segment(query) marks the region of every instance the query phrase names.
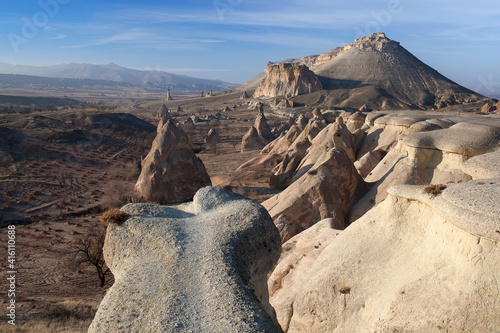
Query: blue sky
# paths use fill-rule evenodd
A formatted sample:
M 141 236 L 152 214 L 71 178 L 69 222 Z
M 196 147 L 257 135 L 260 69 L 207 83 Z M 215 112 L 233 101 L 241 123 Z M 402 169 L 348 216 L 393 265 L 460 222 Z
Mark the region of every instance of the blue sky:
M 383 31 L 423 61 L 454 81 L 487 95 L 500 95 L 500 5 L 497 0 L 464 1 L 460 0 L 355 0 L 349 2 L 333 0 L 286 1 L 266 0 L 155 1 L 149 0 L 24 0 L 20 1 L 3 1 L 1 9 L 0 33 L 1 61 L 16 64 L 49 65 L 71 62 L 105 64 L 112 62 L 122 66 L 141 69 L 154 69 L 200 77 L 218 79 L 236 83 L 243 83 L 263 70 L 267 62 L 322 53 L 330 49 L 350 43 L 356 38 L 377 31 Z

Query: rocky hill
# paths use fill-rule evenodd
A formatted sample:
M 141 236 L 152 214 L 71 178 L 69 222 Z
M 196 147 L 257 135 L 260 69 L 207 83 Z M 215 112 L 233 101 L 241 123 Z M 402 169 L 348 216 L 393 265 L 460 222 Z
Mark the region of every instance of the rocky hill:
M 375 33 L 356 40 L 351 44 L 328 51 L 320 55 L 310 56 L 297 59 L 288 59 L 278 63 L 295 63 L 308 66 L 318 77 L 322 84 L 324 90 L 318 100 L 322 101 L 330 106 L 349 107 L 358 108 L 366 104 L 369 108 L 386 109 L 399 109 L 403 108 L 422 109 L 431 109 L 445 107 L 451 105 L 478 101 L 484 97 L 450 80 L 415 57 L 397 42 L 390 39 L 383 33 Z M 242 86 L 246 89 L 255 88 L 257 80 L 253 79 Z

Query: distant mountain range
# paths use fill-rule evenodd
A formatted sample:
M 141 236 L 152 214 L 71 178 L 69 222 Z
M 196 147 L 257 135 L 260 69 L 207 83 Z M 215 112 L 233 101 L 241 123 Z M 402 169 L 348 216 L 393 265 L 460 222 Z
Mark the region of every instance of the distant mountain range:
M 83 64 L 72 63 L 49 66 L 37 66 L 15 65 L 4 63 L 0 63 L 0 72 L 11 76 L 2 76 L 2 84 L 11 79 L 19 83 L 20 81 L 27 82 L 31 79 L 40 83 L 41 78 L 64 79 L 72 79 L 65 82 L 54 80 L 47 82 L 63 84 L 66 83 L 71 86 L 80 84 L 91 85 L 112 85 L 139 86 L 151 88 L 158 88 L 176 90 L 189 90 L 194 91 L 205 90 L 222 91 L 236 87 L 237 85 L 218 80 L 210 80 L 152 70 L 138 70 L 126 68 L 112 63 L 105 65 Z M 17 77 L 11 75 L 25 75 L 29 77 Z M 37 80 L 33 77 L 39 77 Z

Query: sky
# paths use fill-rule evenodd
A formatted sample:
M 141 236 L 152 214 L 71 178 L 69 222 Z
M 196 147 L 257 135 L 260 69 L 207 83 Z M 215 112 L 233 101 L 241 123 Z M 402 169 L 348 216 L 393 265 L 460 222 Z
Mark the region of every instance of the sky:
M 71 62 L 101 64 L 115 63 L 125 67 L 149 70 L 161 70 L 198 77 L 222 80 L 233 83 L 243 83 L 263 71 L 268 61 L 276 61 L 321 53 L 350 43 L 355 39 L 374 32 L 385 32 L 388 38 L 395 40 L 421 60 L 456 82 L 488 96 L 500 96 L 500 3 L 496 0 L 353 0 L 349 1 L 327 0 L 290 1 L 264 0 L 162 0 L 24 0 L 20 1 L 2 1 L 0 27 L 0 62 L 28 65 L 52 65 Z

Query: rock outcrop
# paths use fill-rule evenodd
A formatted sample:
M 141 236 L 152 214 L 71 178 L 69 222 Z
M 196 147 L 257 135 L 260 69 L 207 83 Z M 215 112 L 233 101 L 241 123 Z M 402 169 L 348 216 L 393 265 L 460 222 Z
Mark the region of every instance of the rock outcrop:
M 176 126 L 172 120 L 168 120 L 162 127 L 158 129 L 158 133 L 153 142 L 151 150 L 142 163 L 142 171 L 135 186 L 136 192 L 145 199 L 149 201 L 161 203 L 176 203 L 191 200 L 198 189 L 211 184 L 210 178 L 207 173 L 203 164 L 196 156 L 193 151 L 188 138 L 182 129 Z
M 271 168 L 271 169 L 281 162 L 282 158 L 282 156 L 281 155 L 273 154 L 260 154 L 254 158 L 244 163 L 237 168 L 236 171 L 239 171 L 245 169 L 250 169 L 258 167 L 267 168 Z
M 258 150 L 262 149 L 269 143 L 274 140 L 274 135 L 268 125 L 264 113 L 260 111 L 255 121 L 253 126 L 247 132 L 242 139 L 241 151 Z
M 219 140 L 219 136 L 215 128 L 211 128 L 208 133 L 204 140 L 207 143 L 212 144 L 216 144 Z
M 287 327 L 286 322 L 291 318 L 293 310 L 288 302 L 287 296 L 289 291 L 295 292 L 301 286 L 296 284 L 306 272 L 307 273 L 310 267 L 325 248 L 332 243 L 336 236 L 340 234 L 341 230 L 336 229 L 335 221 L 330 218 L 319 222 L 295 236 L 283 244 L 280 258 L 276 266 L 268 280 L 268 287 L 270 300 L 275 308 L 278 316 L 277 320 L 285 327 Z
M 157 118 L 161 118 L 160 119 L 167 117 L 168 119 L 172 119 L 171 118 L 170 112 L 164 103 L 158 110 L 156 114 Z
M 165 101 L 169 101 L 173 100 L 172 96 L 171 95 L 170 89 L 167 89 L 167 94 L 165 100 Z
M 285 153 L 290 147 L 298 136 L 300 135 L 301 131 L 299 127 L 293 124 L 286 133 L 284 133 L 278 138 L 274 140 L 265 147 L 262 151 L 262 153 L 279 154 Z
M 315 74 L 309 70 L 308 66 L 296 64 L 286 64 L 270 65 L 266 67 L 267 76 L 256 89 L 254 93 L 254 97 L 283 97 L 288 98 L 318 91 L 322 89 L 321 83 Z
M 293 282 L 275 292 L 270 301 L 277 311 L 277 317 L 284 331 L 289 333 L 304 332 L 328 333 L 353 332 L 492 332 L 500 330 L 500 310 L 498 281 L 500 277 L 500 254 L 499 239 L 500 213 L 497 202 L 500 195 L 500 179 L 491 179 L 487 181 L 473 181 L 450 185 L 436 196 L 424 193 L 425 186 L 398 186 L 390 189 L 388 198 L 334 238 L 330 245 L 325 248 L 305 273 L 295 274 Z
M 104 257 L 115 278 L 115 284 L 107 291 L 88 332 L 253 332 L 281 332 L 273 322 L 274 313 L 268 302 L 267 275 L 277 262 L 280 252 L 280 241 L 278 233 L 265 209 L 253 201 L 220 188 L 206 187 L 196 193 L 193 202 L 174 207 L 159 206 L 147 204 L 129 204 L 121 210 L 132 216 L 122 224 L 109 224 L 104 247 Z
M 333 148 L 334 146 L 335 133 L 340 134 L 342 142 L 341 143 L 342 149 L 344 149 L 353 163 L 355 160 L 355 151 L 353 147 L 353 137 L 351 133 L 344 124 L 342 119 L 340 116 L 335 123 L 328 125 L 317 134 L 311 141 L 311 145 L 308 149 L 306 154 L 295 171 L 292 182 L 299 178 L 308 171 L 327 150 Z M 317 124 L 320 121 L 316 121 Z
M 474 179 L 500 178 L 500 149 L 496 149 L 498 150 L 492 152 L 472 157 L 463 164 L 462 169 L 463 172 L 469 175 Z
M 274 187 L 281 187 L 289 185 L 296 172 L 298 167 L 301 163 L 315 137 L 327 126 L 322 121 L 315 121 L 311 120 L 294 140 L 292 144 L 288 149 L 283 160 L 276 168 L 273 176 L 271 176 L 270 185 Z M 298 122 L 300 120 L 299 116 Z
M 258 132 L 259 136 L 266 144 L 274 140 L 274 136 L 270 128 L 267 123 L 267 119 L 262 111 L 260 111 L 255 121 L 254 126 Z
M 259 150 L 264 148 L 266 144 L 267 143 L 263 142 L 258 132 L 254 126 L 251 126 L 251 127 L 244 135 L 242 139 L 241 148 L 241 152 L 249 151 L 254 150 Z
M 490 113 L 496 111 L 497 109 L 496 105 L 494 105 L 490 103 L 485 103 L 481 109 L 481 112 L 486 113 Z
M 302 130 L 304 130 L 307 125 L 308 125 L 309 121 L 302 113 L 297 119 L 296 121 L 296 125 Z
M 360 159 L 353 164 L 362 178 L 367 177 L 370 173 L 378 164 L 382 160 L 386 153 L 382 150 L 374 150 L 376 151 L 371 151 L 366 154 Z
M 294 182 L 282 192 L 265 201 L 263 205 L 269 212 L 280 233 L 283 243 L 320 220 L 327 218 L 333 218 L 338 228 L 344 228 L 348 211 L 351 206 L 366 190 L 365 185 L 345 151 L 339 147 L 341 142 L 337 142 L 337 148 L 326 151 L 306 173 Z
M 184 121 L 182 126 L 185 131 L 192 131 L 196 129 L 195 125 L 194 124 L 193 119 L 190 117 L 189 117 Z
M 392 186 L 405 184 L 414 185 L 424 185 L 432 183 L 440 183 L 445 184 L 452 181 L 457 182 L 471 179 L 470 175 L 462 171 L 465 161 L 474 156 L 484 154 L 495 150 L 500 142 L 500 129 L 496 127 L 467 123 L 458 123 L 446 129 L 435 130 L 416 133 L 404 137 L 393 146 L 384 158 L 370 173 L 364 181 L 375 183 L 371 189 L 352 209 L 350 213 L 349 221 L 354 221 L 360 217 L 372 207 L 385 199 L 387 195 L 387 189 Z
M 280 109 L 293 108 L 294 106 L 294 102 L 292 100 L 288 99 L 283 99 L 278 103 L 277 102 L 276 107 Z

